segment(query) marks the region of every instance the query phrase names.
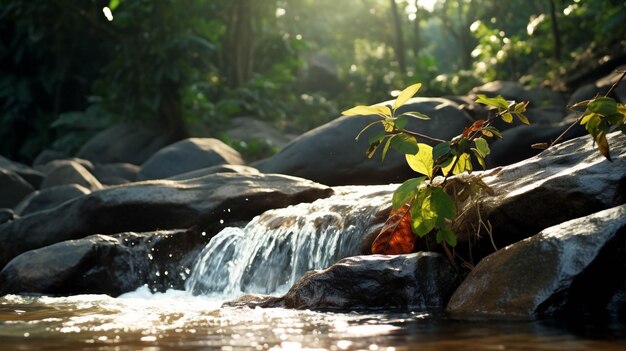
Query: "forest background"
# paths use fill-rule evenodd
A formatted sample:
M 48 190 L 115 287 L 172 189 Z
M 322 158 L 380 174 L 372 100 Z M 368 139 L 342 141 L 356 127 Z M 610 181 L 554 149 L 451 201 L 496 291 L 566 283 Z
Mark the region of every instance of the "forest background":
M 42 150 L 50 149 L 72 154 L 98 132 L 119 122 L 135 122 L 168 133 L 174 140 L 190 136 L 209 136 L 227 139 L 223 133 L 233 118 L 244 116 L 266 121 L 285 133 L 298 134 L 336 118 L 348 106 L 391 100 L 403 87 L 418 82 L 425 83 L 419 94 L 429 96 L 461 95 L 477 85 L 494 80 L 513 80 L 529 86 L 545 86 L 566 93 L 589 75 L 611 73 L 597 71 L 626 63 L 626 1 L 620 0 L 211 0 L 0 0 L 0 155 L 29 164 Z M 238 144 L 238 148 L 260 148 L 263 154 L 275 151 L 260 145 Z

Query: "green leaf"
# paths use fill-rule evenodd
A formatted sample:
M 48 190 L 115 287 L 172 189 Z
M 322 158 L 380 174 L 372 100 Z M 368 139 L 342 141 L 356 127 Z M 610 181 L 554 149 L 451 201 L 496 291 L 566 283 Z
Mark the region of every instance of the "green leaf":
M 366 154 L 368 158 L 372 158 L 375 153 L 377 149 L 380 144 L 380 141 L 376 141 L 373 143 L 371 143 L 367 151 L 366 150 Z
M 414 111 L 408 111 L 410 112 L 405 112 L 400 115 L 399 117 L 402 116 L 407 116 L 423 120 L 430 120 L 431 118 L 427 115 L 420 112 Z
M 438 243 L 442 243 L 440 242 L 445 241 L 449 246 L 454 247 L 457 245 L 457 238 L 456 236 L 451 230 L 447 229 L 442 229 L 437 232 L 436 237 L 436 242 Z
M 607 116 L 613 114 L 617 112 L 617 104 L 615 100 L 611 98 L 605 97 L 599 97 L 594 99 L 589 103 L 587 107 L 588 111 L 602 115 Z
M 385 138 L 386 134 L 383 130 L 372 135 L 368 138 L 368 142 L 369 144 L 373 144 L 374 142 L 378 142 L 380 143 Z
M 474 152 L 475 157 L 483 169 L 486 169 L 485 156 L 482 155 L 478 149 L 474 148 L 470 149 Z
M 451 150 L 451 143 L 447 141 L 437 144 L 433 149 L 432 154 L 433 160 L 437 161 L 441 159 L 443 157 L 449 154 Z
M 383 158 L 380 160 L 384 162 L 384 160 L 391 144 L 393 138 L 397 136 L 395 134 L 387 139 L 387 141 L 384 146 L 381 157 Z
M 530 103 L 527 101 L 524 101 L 517 103 L 514 108 L 514 112 L 517 113 L 522 113 L 526 111 L 527 105 Z
M 434 162 L 432 155 L 432 147 L 426 144 L 421 143 L 417 144 L 418 148 L 418 153 L 411 155 L 409 154 L 405 155 L 406 160 L 411 169 L 421 174 L 425 175 L 430 179 L 432 179 L 433 173 L 432 175 Z
M 513 121 L 513 115 L 509 112 L 507 112 L 503 114 L 502 113 L 501 117 L 504 122 L 508 123 L 512 123 Z
M 419 190 L 416 199 L 411 207 L 410 212 L 412 221 L 411 226 L 413 231 L 417 236 L 422 237 L 430 232 L 436 226 L 437 216 L 435 212 L 431 207 L 431 201 L 430 201 L 432 190 L 428 186 Z
M 401 129 L 405 129 L 405 128 L 408 123 L 408 119 L 406 116 L 402 115 L 395 120 L 395 124 L 396 128 Z
M 396 134 L 391 143 L 391 147 L 398 152 L 402 154 L 408 154 L 413 155 L 418 153 L 419 149 L 417 141 L 414 137 L 409 135 L 403 134 Z
M 420 89 L 422 84 L 421 83 L 417 83 L 410 86 L 404 89 L 399 95 L 396 99 L 393 106 L 393 111 L 394 111 L 398 108 L 403 105 Z
M 120 0 L 110 0 L 109 4 L 108 6 L 111 11 L 113 11 L 119 6 L 120 2 Z
M 605 132 L 601 132 L 596 135 L 595 140 L 598 146 L 598 148 L 600 152 L 608 161 L 612 161 L 610 154 L 610 150 L 608 142 L 606 138 L 606 134 Z
M 436 214 L 438 218 L 437 224 L 441 227 L 446 225 L 445 219 L 452 221 L 456 216 L 456 207 L 453 199 L 442 189 L 433 187 L 432 192 L 430 199 L 431 203 L 431 208 Z
M 359 132 L 355 138 L 356 141 L 358 141 L 363 132 L 364 132 L 369 128 L 374 125 L 379 123 L 383 123 L 383 120 L 379 120 L 372 122 L 367 125 Z
M 467 171 L 471 173 L 472 169 L 471 161 L 469 153 L 464 152 L 459 156 L 455 156 L 453 160 L 450 164 L 445 167 L 442 167 L 442 171 L 445 177 L 452 171 L 452 174 L 459 174 Z M 452 165 L 454 165 L 454 169 L 452 169 Z M 458 157 L 458 162 L 457 160 Z
M 392 117 L 392 113 L 388 106 L 383 106 L 379 105 L 373 106 L 368 106 L 360 105 L 342 112 L 342 115 L 352 116 L 357 115 L 377 115 L 390 118 Z
M 408 180 L 401 184 L 394 192 L 392 198 L 392 205 L 394 210 L 397 210 L 403 206 L 411 201 L 416 195 L 420 186 L 424 183 L 426 177 L 416 177 Z
M 477 138 L 473 140 L 475 141 L 474 142 L 477 150 L 481 155 L 483 158 L 490 154 L 490 149 L 487 141 L 483 138 Z
M 515 116 L 519 119 L 521 123 L 528 125 L 530 124 L 530 123 L 527 117 L 523 114 L 519 112 L 514 112 Z
M 582 119 L 581 117 L 580 125 L 584 125 L 588 123 L 589 121 L 594 115 L 593 113 L 588 113 L 584 115 L 583 115 Z
M 490 137 L 495 135 L 495 136 L 500 138 L 501 140 L 503 137 L 503 136 L 501 132 L 496 128 L 492 126 L 487 126 L 489 127 L 485 127 L 482 131 L 483 135 L 488 136 Z M 487 134 L 484 133 L 487 132 Z M 491 135 L 488 134 L 490 133 Z
M 496 107 L 500 109 L 508 109 L 508 103 L 503 97 L 499 95 L 493 98 L 490 98 L 483 94 L 477 94 L 478 98 L 477 98 L 476 102 L 484 105 Z

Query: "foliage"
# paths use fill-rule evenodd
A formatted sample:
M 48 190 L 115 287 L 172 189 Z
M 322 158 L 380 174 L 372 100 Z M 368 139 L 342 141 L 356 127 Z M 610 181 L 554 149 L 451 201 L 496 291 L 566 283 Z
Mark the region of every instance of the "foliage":
M 489 118 L 477 120 L 459 135 L 448 141 L 435 138 L 405 129 L 410 117 L 428 121 L 429 117 L 418 112 L 406 112 L 398 115 L 397 110 L 411 98 L 422 86 L 418 83 L 408 87 L 401 92 L 392 105 L 357 106 L 342 113 L 346 115 L 375 115 L 381 118 L 369 124 L 356 136 L 357 140 L 364 131 L 380 123 L 384 129 L 369 139 L 370 145 L 366 155 L 371 158 L 382 144 L 382 160 L 390 148 L 405 155 L 406 161 L 410 168 L 423 176 L 407 180 L 397 188 L 392 197 L 392 213 L 386 224 L 372 246 L 372 253 L 393 253 L 408 252 L 412 250 L 411 241 L 407 238 L 409 229 L 416 236 L 423 237 L 429 234 L 434 235 L 437 243 L 443 243 L 452 247 L 456 246 L 457 240 L 452 228 L 462 205 L 480 195 L 483 190 L 490 191 L 486 185 L 480 180 L 469 181 L 461 188 L 447 181 L 449 176 L 473 171 L 472 158 L 485 168 L 485 158 L 490 152 L 487 138 L 502 137 L 501 132 L 492 125 L 495 120 L 500 119 L 506 123 L 512 123 L 515 117 L 524 124 L 530 124 L 524 113 L 529 102 L 509 102 L 500 96 L 490 97 L 479 95 L 476 102 L 491 107 L 495 111 Z M 438 143 L 433 146 L 423 143 L 418 143 L 417 139 Z
M 414 0 L 304 0 L 300 1 L 246 0 L 192 0 L 186 1 L 70 0 L 46 1 L 0 0 L 0 153 L 16 160 L 31 161 L 43 148 L 57 148 L 71 154 L 90 136 L 110 124 L 123 120 L 142 123 L 179 136 L 219 134 L 233 117 L 248 116 L 269 121 L 291 132 L 303 132 L 335 118 L 340 106 L 360 102 L 388 100 L 397 86 L 405 86 L 417 81 L 430 83 L 421 89 L 423 95 L 463 94 L 475 86 L 494 79 L 515 80 L 538 84 L 551 77 L 562 77 L 563 70 L 597 63 L 599 58 L 624 55 L 623 39 L 625 35 L 623 0 L 588 1 L 584 0 L 549 1 L 437 0 L 429 10 Z M 325 75 L 316 75 L 315 57 L 325 57 Z M 562 53 L 560 59 L 554 57 L 557 45 Z M 556 6 L 552 21 L 550 3 Z M 559 25 L 559 41 L 553 31 Z
M 608 97 L 610 93 L 623 79 L 626 75 L 625 71 L 619 79 L 605 95 L 597 97 L 574 104 L 571 108 L 586 107 L 581 116 L 575 123 L 579 123 L 584 126 L 598 147 L 599 151 L 607 160 L 611 161 L 610 151 L 610 147 L 606 137 L 607 134 L 613 131 L 618 130 L 626 135 L 626 104 L 616 102 L 615 99 Z

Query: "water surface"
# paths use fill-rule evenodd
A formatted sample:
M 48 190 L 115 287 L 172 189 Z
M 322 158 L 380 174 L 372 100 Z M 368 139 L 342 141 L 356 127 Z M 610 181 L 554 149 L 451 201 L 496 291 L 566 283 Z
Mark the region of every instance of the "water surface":
M 81 295 L 69 297 L 33 297 L 10 295 L 0 298 L 0 350 L 225 350 L 462 350 L 626 350 L 626 333 L 618 328 L 602 328 L 602 332 L 584 336 L 573 333 L 565 327 L 546 322 L 500 321 L 496 322 L 451 320 L 440 314 L 416 311 L 403 313 L 382 311 L 345 313 L 302 311 L 278 309 L 220 308 L 221 300 L 204 296 L 192 296 L 189 292 L 171 290 L 166 293 L 151 294 L 145 287 L 116 299 L 105 295 Z

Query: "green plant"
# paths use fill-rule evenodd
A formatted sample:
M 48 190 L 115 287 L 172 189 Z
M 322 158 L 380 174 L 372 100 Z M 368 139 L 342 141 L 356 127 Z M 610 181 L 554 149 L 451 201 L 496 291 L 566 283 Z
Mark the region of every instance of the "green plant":
M 533 146 L 540 149 L 546 149 L 556 144 L 561 141 L 567 132 L 577 124 L 583 125 L 587 131 L 592 137 L 600 152 L 607 160 L 612 161 L 610 154 L 610 147 L 606 137 L 608 133 L 619 130 L 626 135 L 626 104 L 619 103 L 614 99 L 609 96 L 622 81 L 626 75 L 626 71 L 621 71 L 621 75 L 604 96 L 597 96 L 593 99 L 581 101 L 569 107 L 573 109 L 581 107 L 585 108 L 578 119 L 574 122 L 560 135 L 551 144 L 545 143 Z
M 381 118 L 365 126 L 356 137 L 358 140 L 364 131 L 380 123 L 384 129 L 370 138 L 367 156 L 371 158 L 381 145 L 383 161 L 390 148 L 405 155 L 407 165 L 422 176 L 407 180 L 397 188 L 392 197 L 392 213 L 372 246 L 372 253 L 400 253 L 412 250 L 415 238 L 433 234 L 437 243 L 442 243 L 450 256 L 447 246 L 455 247 L 458 239 L 452 229 L 454 222 L 459 216 L 459 210 L 461 205 L 476 198 L 483 190 L 491 191 L 479 178 L 472 179 L 462 182 L 449 182 L 449 176 L 473 171 L 472 158 L 485 169 L 485 157 L 491 152 L 486 138 L 502 137 L 500 131 L 492 125 L 497 118 L 511 124 L 515 116 L 523 124 L 530 124 L 524 113 L 529 102 L 509 102 L 500 96 L 490 97 L 479 95 L 477 102 L 493 108 L 495 112 L 489 118 L 477 120 L 460 134 L 450 140 L 443 140 L 406 129 L 409 118 L 427 120 L 431 118 L 419 112 L 410 112 L 398 113 L 399 107 L 406 103 L 421 87 L 420 83 L 409 86 L 401 92 L 392 105 L 358 106 L 343 112 L 344 115 L 376 115 Z M 418 138 L 436 144 L 432 146 L 418 142 Z

